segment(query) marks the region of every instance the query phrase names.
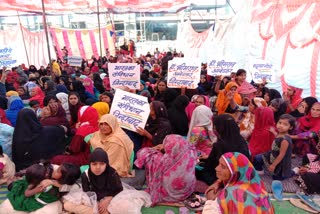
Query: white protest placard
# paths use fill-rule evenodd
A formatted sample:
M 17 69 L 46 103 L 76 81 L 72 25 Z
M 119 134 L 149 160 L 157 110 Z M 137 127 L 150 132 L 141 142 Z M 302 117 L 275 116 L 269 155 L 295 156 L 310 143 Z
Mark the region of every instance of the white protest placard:
M 110 84 L 112 88 L 120 88 L 125 86 L 131 89 L 140 89 L 140 65 L 139 65 L 135 63 L 108 63 L 108 69 L 110 81 Z
M 268 82 L 273 83 L 277 80 L 276 79 L 275 73 L 273 70 L 273 66 L 272 64 L 265 61 L 263 60 L 257 59 L 255 60 L 251 60 L 249 71 L 250 71 L 252 76 L 252 80 L 256 83 L 262 83 L 264 79 Z
M 237 62 L 233 60 L 219 59 L 220 60 L 214 59 L 210 59 L 207 65 L 207 74 L 211 76 L 218 76 L 220 75 L 224 76 L 228 76 L 232 73 L 230 72 L 235 72 L 238 70 L 237 66 Z
M 198 83 L 200 82 L 201 67 L 201 63 L 200 59 L 186 58 L 174 58 L 174 59 L 168 62 L 168 69 L 167 86 L 170 88 L 178 88 L 185 87 L 190 89 L 194 89 L 198 87 Z
M 68 64 L 71 66 L 75 66 L 80 67 L 82 62 L 82 58 L 79 56 L 68 56 Z
M 137 132 L 137 127 L 144 128 L 150 113 L 150 108 L 147 97 L 142 96 L 121 90 L 122 89 L 116 89 L 110 112 L 110 114 L 116 116 L 121 127 L 130 130 Z
M 13 49 L 10 47 L 3 47 L 5 48 L 0 48 L 0 65 L 1 69 L 3 67 L 11 67 L 17 63 L 17 61 L 18 60 L 14 59 Z

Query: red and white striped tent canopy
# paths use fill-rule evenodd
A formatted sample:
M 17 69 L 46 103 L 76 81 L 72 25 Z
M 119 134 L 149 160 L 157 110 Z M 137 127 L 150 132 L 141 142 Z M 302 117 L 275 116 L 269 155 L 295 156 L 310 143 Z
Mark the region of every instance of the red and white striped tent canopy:
M 47 13 L 52 13 L 57 12 L 61 13 L 66 12 L 97 12 L 97 4 L 99 4 L 99 11 L 109 11 L 121 13 L 130 12 L 175 12 L 190 5 L 190 0 L 97 0 L 43 0 L 46 12 Z M 42 0 L 0 0 L 0 11 L 4 11 L 15 10 L 26 12 L 42 12 Z

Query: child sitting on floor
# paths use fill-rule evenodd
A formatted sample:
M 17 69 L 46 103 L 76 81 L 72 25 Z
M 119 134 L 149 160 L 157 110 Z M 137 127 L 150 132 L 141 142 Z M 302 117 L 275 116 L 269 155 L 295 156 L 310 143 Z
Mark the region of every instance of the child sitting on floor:
M 274 180 L 283 180 L 292 176 L 293 172 L 291 169 L 292 142 L 292 140 L 288 133 L 293 130 L 295 126 L 295 118 L 288 114 L 284 114 L 280 116 L 280 117 L 276 125 L 277 130 L 278 134 L 273 142 L 271 151 L 258 155 L 254 156 L 254 165 L 257 171 L 261 171 L 259 173 L 263 170 L 263 165 L 265 165 L 271 174 Z
M 96 196 L 98 210 L 100 214 L 108 214 L 108 207 L 112 198 L 116 195 L 123 190 L 122 184 L 119 176 L 115 170 L 109 165 L 108 156 L 104 150 L 100 148 L 96 148 L 90 155 L 89 162 L 89 169 L 84 172 L 81 177 L 82 186 L 83 192 L 95 192 Z M 76 204 L 68 201 L 63 204 L 66 211 L 73 213 L 93 213 L 94 205 L 89 206 L 82 204 Z

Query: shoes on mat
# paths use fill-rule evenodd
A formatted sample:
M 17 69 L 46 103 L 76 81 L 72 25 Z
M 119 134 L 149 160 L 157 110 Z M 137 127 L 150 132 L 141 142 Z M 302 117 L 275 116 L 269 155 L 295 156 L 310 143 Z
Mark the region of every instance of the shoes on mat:
M 278 180 L 274 180 L 272 183 L 272 191 L 275 199 L 279 201 L 282 201 L 283 199 L 283 187 L 282 182 Z

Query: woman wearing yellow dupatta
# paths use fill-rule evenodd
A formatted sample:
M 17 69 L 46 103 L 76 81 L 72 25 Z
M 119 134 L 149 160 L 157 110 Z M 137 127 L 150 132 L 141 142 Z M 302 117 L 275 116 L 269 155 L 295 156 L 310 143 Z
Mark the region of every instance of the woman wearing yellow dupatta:
M 225 87 L 225 89 L 224 90 L 220 90 L 218 96 L 216 103 L 216 107 L 219 115 L 225 113 L 234 113 L 238 106 L 239 105 L 241 105 L 242 101 L 241 96 L 237 93 L 237 89 L 238 85 L 234 82 L 229 82 Z
M 122 177 L 131 177 L 130 173 L 130 158 L 132 154 L 133 150 L 133 143 L 127 135 L 121 128 L 115 116 L 109 114 L 105 114 L 100 118 L 99 123 L 99 131 L 95 132 L 89 142 L 94 150 L 99 147 L 103 149 L 108 154 L 110 166 L 116 170 L 118 174 Z

